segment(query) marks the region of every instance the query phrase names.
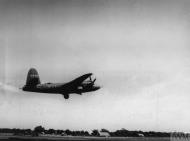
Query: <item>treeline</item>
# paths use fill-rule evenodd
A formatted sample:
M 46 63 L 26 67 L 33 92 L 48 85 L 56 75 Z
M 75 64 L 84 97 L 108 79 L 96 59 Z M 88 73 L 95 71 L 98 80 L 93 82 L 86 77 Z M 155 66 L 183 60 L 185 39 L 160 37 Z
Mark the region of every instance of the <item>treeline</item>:
M 107 133 L 107 135 L 114 137 L 170 137 L 171 133 L 167 132 L 156 132 L 152 131 L 148 132 L 138 131 L 130 131 L 125 129 L 117 130 L 113 132 L 110 132 L 110 131 L 106 129 L 96 130 L 92 130 L 92 132 L 90 133 L 87 131 L 81 130 L 83 131 L 72 131 L 68 129 L 66 130 L 61 130 L 49 129 L 45 129 L 45 128 L 41 126 L 38 126 L 33 129 L 34 130 L 28 129 L 16 129 L 2 128 L 0 129 L 0 133 L 11 133 L 14 135 L 29 135 L 33 136 L 44 135 L 54 135 L 71 136 L 105 136 L 105 134 L 102 135 L 102 133 Z
M 14 129 L 6 128 L 0 128 L 0 133 L 7 133 L 20 134 L 32 134 L 33 131 L 30 129 L 20 129 L 12 128 Z
M 171 133 L 167 132 L 156 132 L 152 131 L 148 132 L 138 131 L 130 131 L 123 129 L 121 130 L 117 130 L 114 132 L 110 132 L 110 135 L 114 137 L 140 137 L 138 136 L 143 137 L 170 137 Z

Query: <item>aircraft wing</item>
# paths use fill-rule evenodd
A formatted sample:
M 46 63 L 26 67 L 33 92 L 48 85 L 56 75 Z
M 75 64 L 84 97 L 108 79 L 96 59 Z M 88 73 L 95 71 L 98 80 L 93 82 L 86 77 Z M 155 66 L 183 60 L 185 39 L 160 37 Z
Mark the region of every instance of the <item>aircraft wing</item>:
M 87 73 L 89 74 L 85 74 L 77 78 L 70 82 L 69 83 L 69 84 L 74 86 L 78 86 L 85 80 L 93 74 L 91 73 Z
M 87 73 L 89 74 L 85 74 L 67 83 L 62 85 L 63 88 L 68 89 L 72 89 L 77 87 L 81 85 L 82 82 L 92 75 L 92 73 Z

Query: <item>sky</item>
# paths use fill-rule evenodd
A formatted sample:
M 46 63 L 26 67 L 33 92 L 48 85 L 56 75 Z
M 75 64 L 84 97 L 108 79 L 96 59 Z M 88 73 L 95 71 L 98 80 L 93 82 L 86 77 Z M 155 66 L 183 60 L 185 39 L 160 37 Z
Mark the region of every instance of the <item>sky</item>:
M 72 0 L 1 0 L 0 3 L 0 113 L 0 127 L 17 128 L 33 128 L 39 124 L 46 128 L 81 130 L 81 129 L 88 130 L 105 128 L 112 131 L 123 128 L 130 130 L 159 131 L 177 131 L 190 132 L 190 114 L 189 110 L 190 104 L 190 48 L 189 37 L 190 29 L 189 25 L 190 19 L 190 1 L 186 0 L 116 0 L 80 0 L 76 1 Z M 69 100 L 65 100 L 62 95 L 52 95 L 24 92 L 19 89 L 25 84 L 27 72 L 32 67 L 37 69 L 42 83 L 49 82 L 68 82 L 83 74 L 92 72 L 97 79 L 96 84 L 103 86 L 100 90 L 90 93 L 86 93 L 82 95 L 71 95 Z

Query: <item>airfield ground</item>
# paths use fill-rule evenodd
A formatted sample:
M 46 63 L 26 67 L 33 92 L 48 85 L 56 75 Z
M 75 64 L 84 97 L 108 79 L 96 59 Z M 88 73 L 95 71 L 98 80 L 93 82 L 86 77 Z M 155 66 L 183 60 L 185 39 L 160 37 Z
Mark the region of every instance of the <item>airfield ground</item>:
M 0 141 L 170 141 L 170 140 L 169 136 L 168 138 L 164 137 L 165 138 L 155 137 L 38 137 L 16 136 L 0 136 Z

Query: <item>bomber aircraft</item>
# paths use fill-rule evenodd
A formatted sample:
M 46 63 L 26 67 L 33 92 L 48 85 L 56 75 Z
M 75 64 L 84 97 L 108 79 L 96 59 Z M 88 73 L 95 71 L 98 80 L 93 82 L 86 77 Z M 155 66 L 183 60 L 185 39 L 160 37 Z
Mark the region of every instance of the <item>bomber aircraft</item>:
M 97 86 L 93 83 L 95 83 L 96 79 L 92 80 L 91 75 L 92 77 L 92 73 L 88 73 L 81 76 L 67 83 L 47 83 L 41 84 L 38 72 L 37 71 L 35 68 L 31 68 L 28 72 L 27 78 L 26 80 L 26 84 L 22 89 L 23 91 L 34 92 L 42 93 L 55 94 L 62 94 L 66 100 L 67 99 L 69 98 L 69 94 L 77 94 L 82 95 L 82 93 L 95 91 L 101 88 L 99 87 L 101 86 Z

